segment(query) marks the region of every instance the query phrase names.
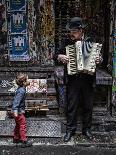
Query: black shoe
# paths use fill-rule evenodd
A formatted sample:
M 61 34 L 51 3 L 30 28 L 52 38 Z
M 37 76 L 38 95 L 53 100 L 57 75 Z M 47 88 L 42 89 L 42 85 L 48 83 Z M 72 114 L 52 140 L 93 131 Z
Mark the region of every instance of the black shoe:
M 67 142 L 71 140 L 71 137 L 76 133 L 66 132 L 65 136 L 64 137 L 64 142 Z
M 26 141 L 22 141 L 21 146 L 23 148 L 27 147 L 31 147 L 32 146 L 32 142 Z
M 87 139 L 92 140 L 93 138 L 92 134 L 90 130 L 85 130 L 87 131 L 83 131 L 82 133 Z

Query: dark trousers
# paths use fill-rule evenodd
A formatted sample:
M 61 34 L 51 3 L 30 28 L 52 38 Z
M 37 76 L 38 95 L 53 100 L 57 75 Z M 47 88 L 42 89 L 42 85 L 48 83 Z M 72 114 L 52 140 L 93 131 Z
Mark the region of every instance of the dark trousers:
M 68 76 L 67 91 L 68 100 L 67 109 L 67 129 L 65 129 L 69 132 L 75 132 L 77 127 L 77 108 L 78 110 L 80 95 L 81 97 L 83 102 L 82 109 L 83 113 L 82 111 L 82 132 L 85 132 L 86 130 L 91 128 L 92 121 L 92 117 L 93 101 L 93 88 L 94 76 L 85 74 L 80 74 L 78 75 Z
M 24 115 L 25 114 L 19 114 L 18 117 L 15 117 L 15 121 L 16 125 L 14 131 L 14 139 L 20 140 L 19 139 L 23 141 L 27 141 L 26 132 L 26 119 Z

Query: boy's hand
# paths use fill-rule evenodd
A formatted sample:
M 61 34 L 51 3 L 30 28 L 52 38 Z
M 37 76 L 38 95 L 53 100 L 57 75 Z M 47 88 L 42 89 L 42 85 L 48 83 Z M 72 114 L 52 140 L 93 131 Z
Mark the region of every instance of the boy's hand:
M 63 62 L 61 63 L 67 64 L 69 61 L 69 59 L 66 55 L 60 54 L 58 56 L 58 61 Z
M 13 115 L 15 118 L 19 116 L 18 115 L 17 113 L 13 113 Z

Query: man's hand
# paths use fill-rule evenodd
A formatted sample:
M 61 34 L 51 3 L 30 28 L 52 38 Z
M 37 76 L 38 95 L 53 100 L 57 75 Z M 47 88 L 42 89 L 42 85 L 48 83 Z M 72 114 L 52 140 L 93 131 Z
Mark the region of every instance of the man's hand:
M 103 59 L 101 55 L 98 57 L 97 56 L 95 61 L 97 65 L 98 64 L 102 63 Z
M 61 63 L 67 64 L 69 61 L 69 59 L 66 55 L 60 54 L 58 56 L 58 61 L 63 62 Z
M 101 62 L 98 56 L 95 61 L 97 65 L 98 64 Z

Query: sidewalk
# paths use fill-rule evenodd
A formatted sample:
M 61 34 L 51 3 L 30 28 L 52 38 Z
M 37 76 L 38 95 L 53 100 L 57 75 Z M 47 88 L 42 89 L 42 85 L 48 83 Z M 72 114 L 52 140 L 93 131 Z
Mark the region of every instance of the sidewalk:
M 107 141 L 101 140 L 96 138 L 96 139 L 92 141 L 84 140 L 86 139 L 81 139 L 81 136 L 76 135 L 76 136 L 72 138 L 70 142 L 64 144 L 62 138 L 30 138 L 29 140 L 33 142 L 33 146 L 30 148 L 21 148 L 21 146 L 20 144 L 16 145 L 12 143 L 12 138 L 1 138 L 0 141 L 0 155 L 116 155 L 116 143 L 113 143 L 107 139 Z
M 48 145 L 40 144 L 33 144 L 35 145 L 30 148 L 22 148 L 11 145 L 4 145 L 0 146 L 0 155 L 116 155 L 116 147 L 114 148 L 110 148 L 106 147 L 102 148 L 101 147 L 93 146 L 92 145 L 87 147 L 84 147 L 76 145 L 69 144 L 61 145 L 54 145 L 46 144 Z

